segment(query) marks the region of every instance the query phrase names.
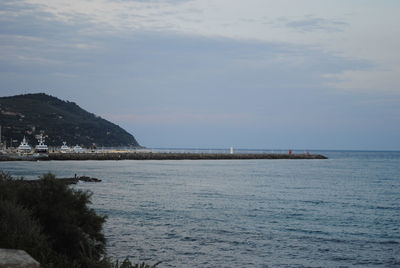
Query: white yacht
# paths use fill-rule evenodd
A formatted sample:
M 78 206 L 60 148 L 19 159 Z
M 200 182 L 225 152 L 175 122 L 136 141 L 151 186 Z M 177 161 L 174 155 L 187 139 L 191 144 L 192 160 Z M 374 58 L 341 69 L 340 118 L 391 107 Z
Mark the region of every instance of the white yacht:
M 32 149 L 30 145 L 27 142 L 25 136 L 24 137 L 20 145 L 18 146 L 17 151 L 20 153 L 30 153 Z
M 84 150 L 81 146 L 77 145 L 75 146 L 74 146 L 72 150 L 74 151 L 72 152 L 79 153 L 83 153 L 84 151 Z
M 62 152 L 60 153 L 69 153 L 71 150 L 71 148 L 65 144 L 67 143 L 65 142 L 63 142 L 63 146 L 62 144 L 60 151 Z
M 48 153 L 48 146 L 44 143 L 44 139 L 42 134 L 41 134 L 38 139 L 39 144 L 35 146 L 35 152 L 40 153 Z

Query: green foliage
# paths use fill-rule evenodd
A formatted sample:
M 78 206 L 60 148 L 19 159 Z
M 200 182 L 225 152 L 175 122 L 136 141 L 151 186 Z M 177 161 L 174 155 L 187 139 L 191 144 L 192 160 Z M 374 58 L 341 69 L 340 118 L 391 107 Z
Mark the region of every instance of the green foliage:
M 50 248 L 47 241 L 47 236 L 44 234 L 40 225 L 37 221 L 33 219 L 31 211 L 12 201 L 6 200 L 0 200 L 0 247 L 5 248 L 15 248 L 19 249 L 22 248 L 31 253 L 36 259 L 41 260 L 46 259 L 50 254 Z
M 24 135 L 32 145 L 36 143 L 35 135 L 43 131 L 47 136 L 46 141 L 47 145 L 60 146 L 64 140 L 71 145 L 80 144 L 88 147 L 94 144 L 98 146 L 139 146 L 134 137 L 120 127 L 106 120 L 86 111 L 73 102 L 63 101 L 57 98 L 42 93 L 38 94 L 27 94 L 0 98 L 0 125 L 2 125 L 2 138 L 8 142 L 12 139 L 22 140 Z
M 40 261 L 44 267 L 52 267 L 53 263 L 57 263 L 57 267 L 97 267 L 105 254 L 105 239 L 101 229 L 106 217 L 97 215 L 94 210 L 89 207 L 91 193 L 75 190 L 56 180 L 52 174 L 45 174 L 37 183 L 29 183 L 19 180 L 13 180 L 6 174 L 0 174 L 0 192 L 1 234 L 0 247 L 11 248 L 19 248 L 25 250 Z
M 89 208 L 91 193 L 70 188 L 64 183 L 55 179 L 55 176 L 49 173 L 42 176 L 40 180 L 33 182 L 25 181 L 21 179 L 13 179 L 10 175 L 0 171 L 0 248 L 11 248 L 24 250 L 41 263 L 41 267 L 48 268 L 154 268 L 160 263 L 150 265 L 145 263 L 133 264 L 127 259 L 120 263 L 107 257 L 105 253 L 105 239 L 101 229 L 106 217 L 97 215 L 93 209 Z

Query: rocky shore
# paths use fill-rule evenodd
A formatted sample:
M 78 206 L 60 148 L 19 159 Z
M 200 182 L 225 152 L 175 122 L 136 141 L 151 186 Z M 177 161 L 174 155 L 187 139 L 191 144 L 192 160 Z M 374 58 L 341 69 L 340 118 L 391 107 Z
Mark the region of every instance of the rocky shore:
M 101 182 L 102 180 L 97 178 L 85 176 L 74 176 L 76 177 L 66 178 L 55 178 L 55 180 L 59 181 L 68 185 L 72 184 L 76 184 L 80 181 L 87 182 Z M 40 183 L 40 180 L 36 179 L 38 180 L 18 180 L 18 182 L 30 184 Z M 0 267 L 1 268 L 1 265 Z
M 271 159 L 328 159 L 324 156 L 319 154 L 285 154 L 271 153 L 249 154 L 243 154 L 239 153 L 235 154 L 221 153 L 174 153 L 152 152 L 128 152 L 126 153 L 69 153 L 65 154 L 61 153 L 51 153 L 47 156 L 43 156 L 39 158 L 26 156 L 10 156 L 4 155 L 0 156 L 0 161 L 30 161 L 67 160 L 230 160 Z

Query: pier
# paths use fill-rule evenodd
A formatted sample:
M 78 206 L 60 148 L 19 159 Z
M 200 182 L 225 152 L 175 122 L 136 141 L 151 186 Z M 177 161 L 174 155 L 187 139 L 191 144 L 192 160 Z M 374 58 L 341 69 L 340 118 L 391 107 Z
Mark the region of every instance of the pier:
M 112 153 L 109 152 L 105 153 L 49 153 L 48 155 L 39 157 L 28 156 L 18 155 L 13 156 L 9 155 L 0 155 L 0 161 L 38 161 L 36 160 L 44 161 L 55 160 L 59 161 L 76 160 L 154 160 L 241 160 L 264 159 L 321 159 L 328 159 L 324 156 L 319 154 L 302 154 L 264 153 L 239 153 L 235 154 L 227 153 L 192 153 L 184 152 L 180 153 L 152 152 L 118 152 Z

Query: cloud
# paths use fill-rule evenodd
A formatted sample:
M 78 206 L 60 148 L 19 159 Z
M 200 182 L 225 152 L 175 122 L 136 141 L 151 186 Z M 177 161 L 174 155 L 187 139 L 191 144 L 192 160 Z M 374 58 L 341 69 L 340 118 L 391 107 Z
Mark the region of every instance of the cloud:
M 303 32 L 326 32 L 330 33 L 343 31 L 345 28 L 350 27 L 348 23 L 344 21 L 335 19 L 330 19 L 312 16 L 313 15 L 308 15 L 301 18 L 296 19 L 290 18 L 280 18 L 271 22 L 270 23 L 276 27 L 286 27 L 296 31 Z
M 366 63 L 339 57 L 317 49 L 292 44 L 233 39 L 153 32 L 145 32 L 124 36 L 95 36 L 89 40 L 98 45 L 95 49 L 67 48 L 63 45 L 67 40 L 61 39 L 51 45 L 51 49 L 44 49 L 42 41 L 26 41 L 25 45 L 32 48 L 36 55 L 56 61 L 46 64 L 26 62 L 17 66 L 12 58 L 0 63 L 1 90 L 12 90 L 29 89 L 33 91 L 44 91 L 64 99 L 75 101 L 88 110 L 133 130 L 150 128 L 154 131 L 160 127 L 199 129 L 199 133 L 205 129 L 218 128 L 222 139 L 223 126 L 247 129 L 264 129 L 258 125 L 279 129 L 303 128 L 305 124 L 309 127 L 316 121 L 325 121 L 322 106 L 327 107 L 325 99 L 329 90 L 324 84 L 323 74 L 339 73 L 351 69 L 357 70 L 365 68 Z M 151 134 L 155 139 L 140 138 L 146 144 L 152 144 L 156 139 L 156 134 Z M 319 111 L 320 115 L 316 116 L 315 110 Z M 174 141 L 173 134 L 169 138 Z
M 3 96 L 31 92 L 46 92 L 66 100 L 75 101 L 89 111 L 107 116 L 131 130 L 143 134 L 139 138 L 146 145 L 159 144 L 161 131 L 168 145 L 182 145 L 180 133 L 185 132 L 188 146 L 203 139 L 202 144 L 235 144 L 235 138 L 263 148 L 266 141 L 271 145 L 281 146 L 304 138 L 303 144 L 312 143 L 322 136 L 328 142 L 343 134 L 353 133 L 353 141 L 373 128 L 398 134 L 398 98 L 393 101 L 396 94 L 398 77 L 397 36 L 392 28 L 379 26 L 379 38 L 374 37 L 378 31 L 371 26 L 365 27 L 363 18 L 357 21 L 359 31 L 354 32 L 355 21 L 336 19 L 337 15 L 307 12 L 315 16 L 307 16 L 295 10 L 284 19 L 274 20 L 280 13 L 275 14 L 274 4 L 263 1 L 251 1 L 261 5 L 250 5 L 241 1 L 212 1 L 212 9 L 201 1 L 87 1 L 35 0 L 13 1 L 0 1 L 0 91 Z M 270 19 L 274 24 L 261 24 L 265 12 L 272 14 Z M 347 45 L 355 50 L 346 50 L 346 44 L 341 47 L 343 40 L 352 40 Z M 383 63 L 374 61 L 384 54 Z M 382 118 L 389 119 L 391 123 L 383 123 Z M 271 6 L 271 10 L 263 9 L 263 5 Z M 379 104 L 369 101 L 380 99 Z M 360 38 L 353 38 L 359 32 Z
M 189 2 L 193 0 L 113 0 L 111 1 L 120 2 L 133 2 L 150 3 L 180 3 Z
M 397 81 L 400 74 L 400 68 L 396 68 L 389 70 L 348 70 L 335 74 L 327 74 L 323 76 L 328 79 L 327 85 L 335 88 L 355 91 L 370 92 L 375 92 L 400 93 L 399 85 Z
M 176 112 L 161 113 L 135 114 L 103 114 L 102 117 L 106 118 L 113 121 L 134 124 L 147 124 L 151 125 L 155 124 L 160 125 L 169 124 L 167 125 L 186 124 L 191 124 L 195 122 L 197 124 L 201 123 L 202 124 L 206 123 L 209 124 L 222 124 L 226 125 L 239 124 L 245 122 L 249 120 L 249 116 L 239 113 L 217 113 L 219 114 L 211 113 L 207 113 L 204 111 L 196 113 L 186 112 L 182 111 L 178 113 Z
M 63 0 L 55 0 L 51 1 L 43 0 L 25 0 L 25 2 L 32 6 L 38 11 L 51 15 L 51 20 L 66 23 L 64 24 L 73 25 L 85 23 L 91 26 L 84 29 L 81 33 L 89 35 L 101 33 L 112 33 L 125 31 L 150 30 L 177 30 L 182 19 L 186 19 L 191 20 L 194 14 L 201 12 L 189 4 L 192 1 L 178 0 L 155 0 L 151 1 L 125 0 L 119 0 L 109 1 L 101 0 L 89 1 L 71 0 L 67 2 Z
M 30 5 L 29 9 L 22 8 L 7 12 L 1 17 L 0 40 L 0 69 L 4 72 L 3 77 L 12 84 L 10 77 L 22 77 L 31 82 L 31 87 L 40 87 L 38 82 L 44 75 L 46 83 L 52 87 L 58 87 L 60 79 L 66 84 L 62 86 L 77 88 L 92 81 L 90 86 L 98 91 L 106 91 L 106 87 L 117 87 L 124 92 L 135 91 L 145 104 L 148 100 L 156 105 L 163 101 L 175 104 L 182 102 L 193 102 L 195 98 L 215 104 L 225 99 L 227 91 L 233 98 L 233 103 L 237 105 L 244 100 L 251 100 L 254 95 L 269 91 L 318 88 L 322 90 L 333 77 L 346 72 L 370 69 L 372 64 L 366 61 L 339 56 L 319 48 L 285 42 L 280 42 L 198 35 L 172 31 L 161 32 L 156 30 L 137 29 L 113 32 L 110 25 L 137 20 L 147 19 L 161 12 L 175 12 L 173 1 L 163 1 L 159 6 L 156 2 L 138 1 L 128 1 L 128 19 L 122 21 L 99 26 L 97 19 L 109 9 L 112 23 L 123 12 L 124 4 L 96 1 L 91 2 L 71 1 L 63 5 L 42 0 L 29 0 Z M 328 24 L 327 20 L 308 18 L 314 22 L 307 24 L 321 27 Z M 18 2 L 9 1 L 2 5 L 18 7 Z M 74 81 L 63 81 L 62 77 L 75 77 Z M 192 8 L 188 15 L 197 10 L 187 5 L 186 9 Z M 137 3 L 141 8 L 136 11 L 132 10 Z M 181 6 L 191 1 L 179 1 Z M 99 27 L 106 30 L 96 31 Z M 162 11 L 164 5 L 169 7 Z

